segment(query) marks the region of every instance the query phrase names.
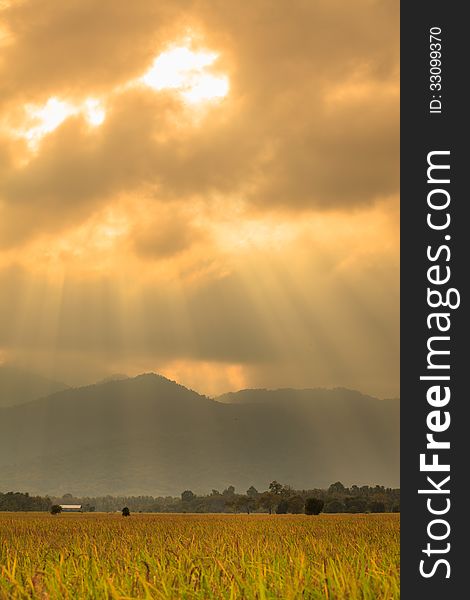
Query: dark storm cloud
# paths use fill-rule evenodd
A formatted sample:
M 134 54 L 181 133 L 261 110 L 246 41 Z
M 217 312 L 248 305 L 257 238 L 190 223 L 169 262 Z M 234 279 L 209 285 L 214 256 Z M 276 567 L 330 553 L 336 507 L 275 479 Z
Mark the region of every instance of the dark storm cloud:
M 179 3 L 73 2 L 24 2 L 7 10 L 7 23 L 14 35 L 2 66 L 6 97 L 21 93 L 31 101 L 44 102 L 49 96 L 82 97 L 99 88 L 114 95 L 107 100 L 107 117 L 104 125 L 90 132 L 81 118 L 73 117 L 44 139 L 38 154 L 25 166 L 8 169 L 0 189 L 3 205 L 4 241 L 11 243 L 35 234 L 39 229 L 56 229 L 86 218 L 99 206 L 111 202 L 116 193 L 138 193 L 145 187 L 154 189 L 160 197 L 191 201 L 193 197 L 236 196 L 258 211 L 275 209 L 350 209 L 394 193 L 398 186 L 398 105 L 396 95 L 375 93 L 397 82 L 398 40 L 397 4 L 390 2 L 267 2 L 260 0 L 254 3 L 198 2 Z M 206 46 L 221 52 L 217 68 L 229 74 L 232 90 L 220 106 L 210 109 L 202 123 L 190 124 L 184 108 L 174 96 L 147 89 L 118 91 L 114 86 L 144 73 L 154 56 L 177 36 L 177 23 L 199 26 Z M 344 84 L 351 97 L 338 102 L 329 98 L 329 93 Z M 372 86 L 370 92 L 354 96 L 355 85 Z
M 5 50 L 0 68 L 1 78 L 0 97 L 26 99 L 30 101 L 36 97 L 45 99 L 49 96 L 106 89 L 110 85 L 121 83 L 139 74 L 140 70 L 150 63 L 174 24 L 176 16 L 187 3 L 183 0 L 172 0 L 168 2 L 141 1 L 130 4 L 127 0 L 69 0 L 65 2 L 58 0 L 25 0 L 11 3 L 2 16 L 12 42 Z

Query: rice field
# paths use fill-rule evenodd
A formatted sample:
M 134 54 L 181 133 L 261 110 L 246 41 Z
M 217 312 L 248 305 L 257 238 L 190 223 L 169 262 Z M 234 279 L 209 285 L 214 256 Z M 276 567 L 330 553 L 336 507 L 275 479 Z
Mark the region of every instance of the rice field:
M 399 598 L 399 514 L 341 515 L 219 515 L 133 514 L 126 519 L 119 514 L 62 514 L 55 516 L 44 513 L 0 513 L 0 600 L 37 598 L 42 600 L 85 599 L 170 599 L 174 600 L 211 599 L 278 599 L 383 600 Z

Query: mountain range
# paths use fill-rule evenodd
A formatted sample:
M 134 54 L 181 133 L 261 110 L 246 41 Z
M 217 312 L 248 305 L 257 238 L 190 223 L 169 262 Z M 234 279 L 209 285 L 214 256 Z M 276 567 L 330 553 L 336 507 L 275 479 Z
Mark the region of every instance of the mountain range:
M 14 366 L 8 365 L 0 365 L 0 408 L 20 404 L 43 397 L 47 396 L 55 392 L 69 388 L 66 384 L 48 379 L 40 375 L 32 373 Z
M 339 480 L 346 484 L 379 484 L 394 487 L 399 486 L 399 399 L 381 400 L 346 389 L 313 389 L 243 390 L 211 399 L 159 375 L 149 373 L 132 378 L 115 379 L 84 387 L 60 389 L 44 397 L 40 385 L 35 400 L 25 393 L 25 401 L 7 407 L 3 398 L 0 410 L 0 491 L 21 490 L 42 494 L 107 495 L 177 495 L 187 488 L 198 494 L 233 485 L 243 493 L 251 484 L 262 490 L 274 479 L 301 489 L 324 487 Z

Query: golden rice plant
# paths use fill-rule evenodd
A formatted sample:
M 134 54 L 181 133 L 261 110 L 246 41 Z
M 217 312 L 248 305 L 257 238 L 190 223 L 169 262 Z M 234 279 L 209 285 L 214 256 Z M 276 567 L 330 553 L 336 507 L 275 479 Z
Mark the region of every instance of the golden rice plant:
M 399 598 L 399 514 L 360 515 L 208 515 L 134 514 L 127 519 L 118 514 L 63 514 L 55 516 L 39 513 L 0 513 L 0 599 L 5 600 L 28 599 L 55 600 L 100 599 L 172 599 L 176 600 L 223 599 L 269 599 L 390 600 Z

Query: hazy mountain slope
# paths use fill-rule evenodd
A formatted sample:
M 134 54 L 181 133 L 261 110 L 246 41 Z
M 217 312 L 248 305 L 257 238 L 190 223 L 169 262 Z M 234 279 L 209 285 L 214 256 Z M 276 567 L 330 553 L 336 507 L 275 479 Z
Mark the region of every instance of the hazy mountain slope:
M 316 402 L 324 400 L 331 401 L 352 401 L 360 399 L 370 399 L 377 401 L 376 399 L 365 395 L 357 391 L 344 388 L 339 388 L 327 389 L 323 388 L 305 389 L 281 388 L 276 390 L 260 389 L 246 389 L 235 392 L 230 392 L 219 396 L 215 398 L 216 401 L 229 404 L 244 404 L 282 402 L 291 402 L 306 399 L 312 402 Z
M 12 406 L 32 401 L 49 395 L 55 392 L 65 390 L 68 386 L 62 383 L 50 380 L 41 376 L 10 366 L 4 365 L 0 365 L 0 407 Z
M 65 391 L 25 405 L 0 410 L 0 490 L 21 489 L 43 493 L 118 494 L 177 494 L 187 488 L 200 493 L 232 484 L 243 491 L 251 484 L 264 489 L 272 478 L 299 487 L 323 486 L 339 479 L 345 483 L 398 485 L 399 449 L 399 401 L 382 401 L 345 390 L 297 390 L 259 391 L 263 397 L 262 402 L 222 403 L 209 399 L 157 375 L 147 374 L 135 378 Z

